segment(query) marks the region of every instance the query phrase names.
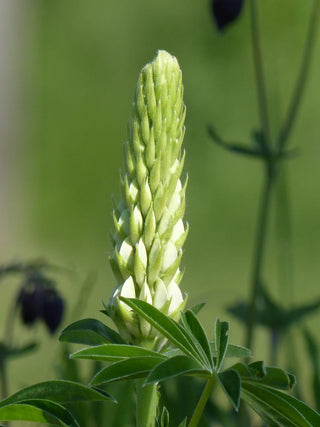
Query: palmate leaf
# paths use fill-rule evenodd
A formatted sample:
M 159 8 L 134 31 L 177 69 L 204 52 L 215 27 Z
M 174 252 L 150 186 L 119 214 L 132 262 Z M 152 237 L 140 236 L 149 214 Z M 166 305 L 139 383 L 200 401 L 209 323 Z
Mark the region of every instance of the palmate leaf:
M 109 366 L 101 370 L 95 375 L 91 381 L 90 385 L 97 385 L 109 382 L 123 380 L 131 379 L 140 378 L 146 377 L 151 370 L 157 365 L 165 360 L 160 356 L 151 356 L 133 357 L 116 362 Z
M 58 403 L 44 399 L 29 399 L 21 402 L 9 404 L 0 408 L 0 420 L 7 421 L 29 421 L 49 424 L 52 425 L 59 425 L 73 427 L 79 427 L 78 423 L 71 414 L 71 413 Z
M 95 319 L 88 318 L 77 321 L 67 326 L 61 333 L 59 338 L 61 342 L 77 343 L 87 345 L 97 345 L 106 343 L 110 343 L 125 344 L 125 342 L 122 338 L 118 333 L 101 322 Z
M 199 345 L 190 332 L 181 326 L 181 325 L 152 306 L 144 301 L 136 299 L 131 299 L 120 297 L 120 299 L 124 302 L 138 314 L 145 319 L 164 336 L 187 355 L 197 360 L 202 364 L 206 365 L 206 361 L 203 358 L 203 352 L 198 349 Z
M 242 397 L 266 422 L 291 427 L 312 427 L 320 425 L 320 415 L 307 405 L 295 398 L 284 393 L 268 387 L 242 382 Z
M 101 361 L 114 362 L 122 360 L 130 357 L 151 356 L 166 359 L 167 356 L 142 347 L 130 345 L 120 344 L 105 344 L 102 345 L 86 348 L 78 351 L 72 354 L 71 357 L 77 359 L 89 359 Z
M 145 383 L 147 384 L 156 383 L 170 379 L 180 376 L 187 375 L 193 375 L 205 377 L 211 377 L 211 372 L 205 369 L 194 359 L 184 355 L 179 355 L 166 360 L 156 366 L 149 374 L 146 379 Z

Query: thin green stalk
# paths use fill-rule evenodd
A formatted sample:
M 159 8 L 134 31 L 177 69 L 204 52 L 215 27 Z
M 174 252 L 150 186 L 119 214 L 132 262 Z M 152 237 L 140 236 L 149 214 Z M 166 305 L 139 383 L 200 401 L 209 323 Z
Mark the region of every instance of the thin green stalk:
M 8 383 L 7 376 L 6 363 L 4 359 L 1 359 L 0 362 L 0 375 L 1 393 L 1 399 L 5 399 L 8 395 Z
M 259 217 L 257 228 L 253 259 L 254 258 L 251 285 L 251 294 L 249 304 L 249 310 L 247 322 L 246 341 L 246 346 L 251 349 L 253 342 L 253 335 L 256 317 L 257 307 L 257 301 L 259 294 L 259 290 L 262 279 L 261 275 L 263 264 L 265 249 L 265 244 L 267 232 L 268 219 L 270 210 L 270 204 L 275 175 L 275 164 L 269 162 L 266 167 L 264 182 L 264 187 L 261 199 Z
M 256 81 L 258 98 L 260 119 L 261 124 L 261 128 L 263 135 L 263 141 L 266 151 L 270 150 L 271 144 L 269 118 L 267 102 L 267 98 L 266 91 L 262 57 L 259 27 L 258 10 L 256 0 L 250 0 L 251 32 L 253 53 L 254 65 L 256 77 Z
M 197 427 L 200 420 L 205 407 L 208 400 L 212 391 L 213 387 L 215 383 L 215 378 L 213 375 L 207 382 L 200 399 L 197 405 L 190 421 L 188 427 Z
M 273 330 L 271 330 L 270 333 L 270 364 L 274 366 L 278 364 L 277 363 L 279 347 L 282 337 L 281 332 Z
M 5 329 L 4 342 L 7 347 L 11 347 L 13 339 L 14 327 L 16 322 L 15 322 L 17 315 L 17 305 L 16 301 L 13 301 L 6 318 Z
M 136 392 L 137 398 L 136 411 L 136 427 L 154 427 L 156 422 L 156 418 L 159 399 L 159 395 L 157 389 L 157 384 L 152 384 L 143 386 L 144 380 L 138 380 L 136 383 Z
M 311 12 L 308 31 L 301 64 L 292 97 L 284 123 L 280 130 L 277 143 L 279 152 L 283 151 L 288 140 L 299 108 L 304 91 L 310 67 L 311 60 L 315 42 L 320 12 L 320 0 L 313 0 L 313 6 Z
M 4 342 L 5 346 L 9 348 L 12 344 L 13 333 L 16 315 L 17 312 L 16 307 L 16 302 L 14 302 L 10 308 L 6 320 Z M 9 392 L 8 382 L 7 367 L 7 363 L 6 359 L 0 359 L 0 374 L 1 396 L 2 400 L 7 397 Z
M 283 304 L 288 307 L 292 304 L 294 293 L 293 267 L 292 240 L 292 225 L 291 210 L 286 165 L 283 165 L 279 174 L 277 184 L 276 198 L 275 223 L 277 260 L 279 287 L 279 296 Z
M 296 331 L 290 328 L 286 333 L 284 337 L 285 343 L 284 341 L 285 356 L 286 360 L 286 364 L 288 371 L 294 373 L 297 378 L 300 378 L 300 371 L 301 371 L 300 367 L 299 358 L 297 357 L 299 344 L 296 339 Z M 302 399 L 300 387 L 301 388 L 299 381 L 298 381 L 294 389 L 295 396 L 301 400 Z
M 262 196 L 255 243 L 253 259 L 253 267 L 251 283 L 251 292 L 249 304 L 249 310 L 246 328 L 246 343 L 247 347 L 251 348 L 253 340 L 253 335 L 256 317 L 257 305 L 257 300 L 259 293 L 259 288 L 261 281 L 261 274 L 265 245 L 266 231 L 268 219 L 271 192 L 273 181 L 273 164 L 266 156 L 265 161 L 266 166 L 264 188 Z M 250 0 L 252 45 L 253 51 L 259 108 L 261 127 L 263 135 L 263 143 L 266 154 L 270 152 L 271 148 L 270 131 L 264 73 L 263 69 L 260 39 L 258 13 L 257 4 L 256 0 Z

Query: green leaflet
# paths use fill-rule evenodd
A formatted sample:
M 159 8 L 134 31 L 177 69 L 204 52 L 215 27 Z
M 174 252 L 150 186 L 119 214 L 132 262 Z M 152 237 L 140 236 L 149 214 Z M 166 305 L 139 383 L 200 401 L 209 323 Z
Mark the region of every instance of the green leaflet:
M 228 398 L 235 410 L 238 411 L 240 403 L 241 389 L 241 377 L 237 371 L 230 369 L 232 370 L 227 370 L 216 375 L 217 378 L 224 392 Z
M 121 298 L 124 302 L 134 310 L 138 314 L 145 319 L 169 340 L 187 355 L 196 359 L 201 363 L 203 363 L 202 354 L 199 355 L 196 345 L 195 345 L 191 335 L 180 325 L 172 319 L 153 307 L 153 306 L 141 300 L 133 299 Z
M 253 357 L 252 356 L 252 352 L 248 348 L 238 345 L 231 344 L 229 343 L 225 354 L 225 358 L 239 358 L 244 359 Z M 210 341 L 210 345 L 213 356 L 216 357 L 216 354 L 215 341 L 211 342 Z
M 269 367 L 264 365 L 264 362 L 256 362 L 252 364 L 247 365 L 241 362 L 240 362 L 230 367 L 230 369 L 236 370 L 240 375 L 243 381 L 253 384 L 258 384 L 274 388 L 287 390 L 292 388 L 295 383 L 295 377 L 287 372 L 280 368 L 274 367 Z
M 26 387 L 0 402 L 0 408 L 1 408 L 7 405 L 27 400 L 28 399 L 46 399 L 58 403 L 65 403 L 81 401 L 99 401 L 114 400 L 110 395 L 102 390 L 92 388 L 75 382 L 60 380 L 55 380 L 53 381 L 48 381 L 39 383 Z
M 110 342 L 113 343 L 124 344 L 125 342 L 118 333 L 107 326 L 101 322 L 95 319 L 88 318 L 74 322 L 67 326 L 61 333 L 59 339 L 63 342 L 77 343 L 87 345 L 97 345 Z
M 103 345 L 95 346 L 83 349 L 73 353 L 71 357 L 77 359 L 89 359 L 96 360 L 113 362 L 121 360 L 126 358 L 144 356 L 152 356 L 164 359 L 167 357 L 151 350 L 146 349 L 142 347 L 128 345 L 122 344 L 105 344 Z
M 213 367 L 213 363 L 212 354 L 209 342 L 205 331 L 200 322 L 196 316 L 191 310 L 187 310 L 186 312 L 181 314 L 181 316 L 184 326 L 189 329 L 192 334 L 196 339 L 201 349 L 204 354 L 204 359 L 206 363 L 207 361 L 208 366 L 212 371 Z
M 159 427 L 170 427 L 169 421 L 170 421 L 169 413 L 166 407 L 163 407 L 162 414 L 161 413 L 160 424 L 158 421 Z
M 36 422 L 40 422 L 52 425 L 59 425 L 73 427 L 79 427 L 78 423 L 70 413 L 64 407 L 57 403 L 49 400 L 41 399 L 32 399 L 10 404 L 0 407 L 0 419 L 4 421 L 19 420 Z
M 215 346 L 216 359 L 215 364 L 216 370 L 219 371 L 222 366 L 226 353 L 228 347 L 229 339 L 228 330 L 229 332 L 229 324 L 226 322 L 221 322 L 217 317 L 215 324 L 215 340 L 214 338 Z
M 302 402 L 288 395 L 273 389 L 259 385 L 244 383 L 242 389 L 242 396 L 247 403 L 265 420 L 269 423 L 271 419 L 275 423 L 290 427 L 313 427 L 320 424 L 320 415 L 318 414 Z
M 194 375 L 204 377 L 210 377 L 211 374 L 210 371 L 206 371 L 198 362 L 188 356 L 180 355 L 181 356 L 176 356 L 164 361 L 156 366 L 149 374 L 146 379 L 146 384 L 156 383 L 184 375 Z
M 103 369 L 96 374 L 93 378 L 90 383 L 92 385 L 97 385 L 109 382 L 130 379 L 145 377 L 154 367 L 163 362 L 164 358 L 160 356 L 150 356 L 132 357 L 127 359 L 121 360 Z

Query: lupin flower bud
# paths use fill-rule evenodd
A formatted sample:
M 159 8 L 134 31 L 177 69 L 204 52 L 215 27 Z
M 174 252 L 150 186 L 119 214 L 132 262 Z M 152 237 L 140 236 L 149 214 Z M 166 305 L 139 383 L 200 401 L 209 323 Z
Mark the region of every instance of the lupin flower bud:
M 130 343 L 160 349 L 164 341 L 149 323 L 135 315 L 127 305 L 119 300 L 120 296 L 131 298 L 138 298 L 146 301 L 173 318 L 177 321 L 186 302 L 179 287 L 182 276 L 179 267 L 182 254 L 182 249 L 188 230 L 183 221 L 186 183 L 181 182 L 180 177 L 184 161 L 184 152 L 181 147 L 184 135 L 185 108 L 183 101 L 182 75 L 177 59 L 165 51 L 159 51 L 155 59 L 143 68 L 139 77 L 134 98 L 131 118 L 128 128 L 128 138 L 125 144 L 125 173 L 121 180 L 123 198 L 114 210 L 113 252 L 110 258 L 110 263 L 118 283 L 110 299 L 109 312 L 123 337 Z

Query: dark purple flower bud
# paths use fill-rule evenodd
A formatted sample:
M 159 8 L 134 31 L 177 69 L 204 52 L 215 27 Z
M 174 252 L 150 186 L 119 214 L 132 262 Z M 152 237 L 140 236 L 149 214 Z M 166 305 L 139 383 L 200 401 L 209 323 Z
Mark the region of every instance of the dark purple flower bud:
M 52 334 L 56 331 L 61 322 L 63 316 L 64 308 L 64 301 L 56 291 L 55 289 L 46 289 L 45 292 L 42 317 L 45 323 L 49 330 Z
M 245 0 L 211 0 L 211 9 L 218 29 L 222 31 L 226 25 L 234 21 L 239 15 L 242 9 Z
M 44 291 L 41 287 L 35 286 L 37 287 L 23 287 L 18 297 L 18 303 L 21 308 L 21 314 L 22 320 L 25 325 L 31 326 L 37 319 L 41 317 L 43 308 L 43 301 Z

